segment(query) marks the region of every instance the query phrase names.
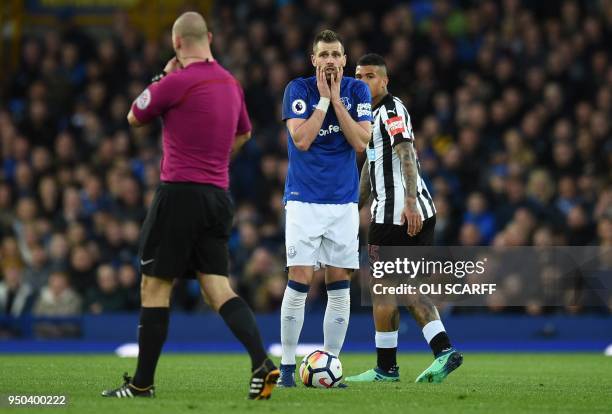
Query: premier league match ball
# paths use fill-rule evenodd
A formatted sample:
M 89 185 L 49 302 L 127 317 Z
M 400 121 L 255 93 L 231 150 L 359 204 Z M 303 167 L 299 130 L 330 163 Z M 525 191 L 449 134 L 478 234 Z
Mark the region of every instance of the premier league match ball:
M 323 388 L 329 388 L 336 387 L 340 382 L 342 378 L 342 366 L 340 360 L 334 355 L 324 351 L 317 350 L 304 357 L 300 366 L 299 373 L 303 384 L 308 387 Z

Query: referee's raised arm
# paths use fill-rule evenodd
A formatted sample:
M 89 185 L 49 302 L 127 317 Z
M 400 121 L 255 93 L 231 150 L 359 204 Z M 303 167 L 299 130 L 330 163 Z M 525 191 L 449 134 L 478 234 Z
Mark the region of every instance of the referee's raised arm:
M 165 76 L 178 70 L 182 68 L 181 64 L 176 56 L 173 56 L 167 63 L 162 72 L 154 77 L 152 81 L 154 83 L 159 81 Z M 134 112 L 131 107 L 127 117 L 127 121 L 131 127 L 140 127 L 146 124 L 146 122 L 144 123 L 140 122 L 134 114 Z M 150 92 L 145 92 L 151 87 L 148 87 L 140 96 L 139 94 L 139 99 L 143 100 L 140 105 L 146 104 L 146 99 L 150 99 Z M 137 100 L 134 104 L 138 104 Z

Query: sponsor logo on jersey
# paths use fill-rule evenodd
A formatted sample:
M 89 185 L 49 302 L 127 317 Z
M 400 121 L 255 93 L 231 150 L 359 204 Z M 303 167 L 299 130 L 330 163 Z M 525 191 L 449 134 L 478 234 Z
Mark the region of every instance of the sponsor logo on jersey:
M 376 159 L 376 149 L 372 148 L 368 148 L 367 151 L 367 157 L 369 161 L 375 161 Z
M 369 103 L 361 103 L 357 105 L 357 116 L 360 117 L 367 116 L 371 116 L 371 104 Z
M 318 134 L 320 136 L 325 136 L 333 133 L 337 133 L 342 131 L 341 127 L 337 125 L 330 124 L 327 129 L 320 129 L 320 130 Z

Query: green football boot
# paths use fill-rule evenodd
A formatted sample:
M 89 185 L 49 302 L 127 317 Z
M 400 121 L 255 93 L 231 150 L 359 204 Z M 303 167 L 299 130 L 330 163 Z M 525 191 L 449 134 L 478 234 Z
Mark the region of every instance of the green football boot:
M 452 348 L 447 351 L 440 354 L 429 367 L 418 376 L 415 382 L 440 383 L 453 371 L 461 365 L 463 361 L 463 356 L 453 348 Z
M 389 372 L 382 370 L 377 367 L 366 371 L 358 375 L 354 376 L 347 377 L 345 380 L 348 382 L 396 382 L 400 381 L 399 371 L 399 367 L 396 366 Z

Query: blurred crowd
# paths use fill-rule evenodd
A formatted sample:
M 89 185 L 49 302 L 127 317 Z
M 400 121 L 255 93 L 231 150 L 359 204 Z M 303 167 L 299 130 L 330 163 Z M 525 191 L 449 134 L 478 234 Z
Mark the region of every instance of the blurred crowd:
M 230 243 L 232 280 L 240 294 L 260 313 L 279 309 L 285 284 L 282 195 L 287 168 L 286 131 L 279 117 L 284 88 L 291 78 L 313 75 L 310 56 L 312 36 L 323 28 L 334 28 L 343 38 L 348 59 L 345 75 L 354 75 L 355 62 L 366 52 L 383 54 L 388 66 L 391 93 L 402 99 L 411 115 L 421 167 L 438 209 L 435 244 L 472 246 L 579 245 L 612 246 L 612 53 L 612 0 L 574 1 L 377 1 L 375 11 L 371 2 L 323 0 L 231 0 L 218 2 L 209 21 L 215 57 L 242 82 L 253 125 L 253 138 L 231 165 L 231 191 L 236 204 L 235 224 Z M 159 179 L 160 123 L 130 130 L 125 119 L 131 103 L 173 55 L 169 30 L 157 41 L 148 40 L 130 24 L 127 14 L 117 13 L 114 26 L 94 33 L 65 20 L 53 29 L 25 35 L 18 69 L 7 75 L 0 94 L 0 315 L 74 315 L 138 309 L 139 268 L 137 254 L 139 229 Z M 196 284 L 182 281 L 176 287 L 172 306 L 189 312 L 204 307 Z M 361 238 L 365 240 L 370 211 L 361 210 Z M 313 308 L 321 304 L 322 289 L 311 289 Z

